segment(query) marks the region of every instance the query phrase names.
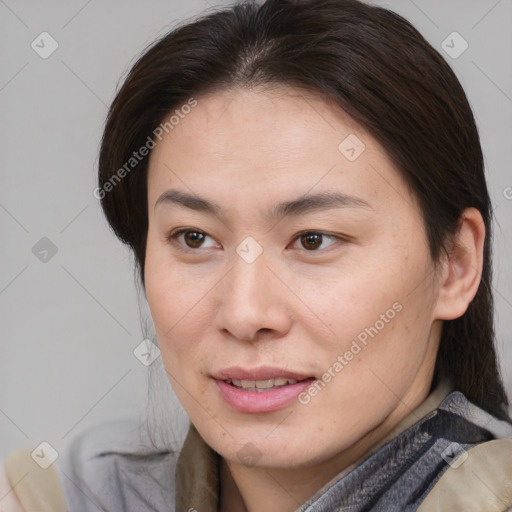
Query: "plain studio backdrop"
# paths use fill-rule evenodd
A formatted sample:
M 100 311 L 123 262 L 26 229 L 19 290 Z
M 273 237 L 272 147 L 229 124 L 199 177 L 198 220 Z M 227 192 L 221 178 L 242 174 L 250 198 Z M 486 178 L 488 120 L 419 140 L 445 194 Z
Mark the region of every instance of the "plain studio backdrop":
M 148 398 L 148 368 L 141 361 L 143 334 L 131 255 L 109 230 L 93 191 L 96 186 L 97 154 L 105 116 L 120 81 L 143 49 L 152 41 L 186 19 L 229 3 L 210 0 L 154 0 L 146 1 L 108 0 L 0 0 L 1 65 L 0 70 L 0 215 L 1 239 L 0 296 L 1 351 L 0 356 L 0 459 L 14 449 L 47 441 L 58 451 L 83 429 L 106 420 L 143 417 Z M 479 126 L 495 217 L 495 265 L 494 286 L 498 347 L 507 390 L 512 396 L 512 258 L 512 141 L 512 0 L 392 0 L 377 3 L 394 10 L 410 20 L 453 67 L 467 93 Z M 157 399 L 162 413 L 184 425 L 185 417 L 168 387 Z M 148 310 L 141 304 L 143 318 Z

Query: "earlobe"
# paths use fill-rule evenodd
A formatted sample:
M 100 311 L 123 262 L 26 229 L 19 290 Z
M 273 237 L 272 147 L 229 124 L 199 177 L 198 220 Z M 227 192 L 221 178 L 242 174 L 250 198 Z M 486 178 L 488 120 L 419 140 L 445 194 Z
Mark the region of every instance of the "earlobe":
M 443 275 L 439 285 L 439 294 L 434 314 L 436 319 L 449 320 L 458 318 L 464 314 L 477 292 L 481 279 L 483 264 L 483 251 L 486 231 L 484 222 L 480 211 L 472 207 L 464 210 L 460 217 L 458 230 L 454 237 L 449 255 L 442 263 L 443 267 L 440 271 Z

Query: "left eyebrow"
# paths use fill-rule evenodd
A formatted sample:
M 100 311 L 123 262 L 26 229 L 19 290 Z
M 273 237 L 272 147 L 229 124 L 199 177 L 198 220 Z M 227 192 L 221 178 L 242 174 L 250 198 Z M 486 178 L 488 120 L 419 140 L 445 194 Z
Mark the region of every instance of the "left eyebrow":
M 360 198 L 353 196 L 336 192 L 322 192 L 310 195 L 307 195 L 288 201 L 280 203 L 264 215 L 270 220 L 279 219 L 289 216 L 295 216 L 320 210 L 340 208 L 361 208 L 373 210 L 372 206 L 367 202 Z

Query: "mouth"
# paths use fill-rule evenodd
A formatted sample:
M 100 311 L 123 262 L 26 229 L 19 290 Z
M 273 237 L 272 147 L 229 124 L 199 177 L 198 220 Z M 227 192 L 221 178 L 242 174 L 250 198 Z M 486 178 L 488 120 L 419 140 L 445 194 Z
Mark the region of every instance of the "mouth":
M 253 385 L 248 387 L 263 388 L 272 385 L 280 386 L 285 385 L 287 380 L 298 382 L 312 377 L 312 375 L 305 374 L 287 370 L 277 367 L 263 366 L 256 368 L 248 369 L 238 366 L 232 366 L 219 371 L 212 375 L 216 380 L 229 381 L 237 386 L 241 386 L 243 382 L 253 383 Z M 275 381 L 269 383 L 269 381 Z
M 249 392 L 266 392 L 284 387 L 289 385 L 293 385 L 299 382 L 309 381 L 313 381 L 314 377 L 298 379 L 280 377 L 278 378 L 273 378 L 261 380 L 247 380 L 227 379 L 223 381 L 238 389 Z
M 222 399 L 232 408 L 240 412 L 249 413 L 263 413 L 275 411 L 289 405 L 316 380 L 315 377 L 304 374 L 292 372 L 283 369 L 272 367 L 261 367 L 257 369 L 249 370 L 238 367 L 232 367 L 221 371 L 213 376 Z

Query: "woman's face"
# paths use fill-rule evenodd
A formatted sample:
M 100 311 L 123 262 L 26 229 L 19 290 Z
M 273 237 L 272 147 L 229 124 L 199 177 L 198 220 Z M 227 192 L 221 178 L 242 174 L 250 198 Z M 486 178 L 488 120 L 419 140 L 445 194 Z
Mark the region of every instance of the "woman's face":
M 179 120 L 157 144 L 150 156 L 148 180 L 149 224 L 145 270 L 146 293 L 168 377 L 188 415 L 208 445 L 234 464 L 280 468 L 313 465 L 330 459 L 365 440 L 376 439 L 424 399 L 430 387 L 441 326 L 435 310 L 438 293 L 420 209 L 381 146 L 342 111 L 313 96 L 285 87 L 273 91 L 233 90 L 198 97 L 195 107 L 183 109 Z

